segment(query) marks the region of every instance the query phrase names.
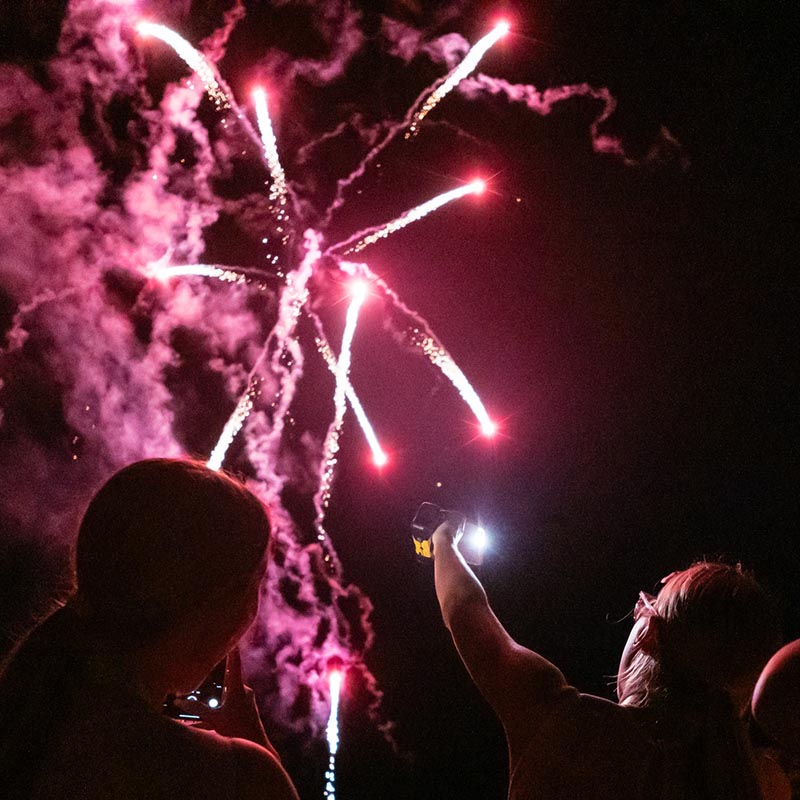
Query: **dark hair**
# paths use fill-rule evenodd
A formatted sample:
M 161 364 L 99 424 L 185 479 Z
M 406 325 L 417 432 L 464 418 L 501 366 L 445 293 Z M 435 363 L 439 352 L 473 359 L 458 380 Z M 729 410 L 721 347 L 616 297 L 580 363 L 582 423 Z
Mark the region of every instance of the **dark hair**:
M 226 601 L 244 591 L 262 572 L 270 534 L 269 520 L 263 504 L 239 482 L 194 460 L 150 459 L 130 464 L 111 477 L 90 501 L 79 530 L 75 562 L 78 591 L 17 646 L 0 670 L 0 773 L 5 777 L 7 797 L 27 797 L 35 784 L 42 759 L 67 720 L 76 690 L 87 682 L 92 653 L 108 645 L 117 653 L 133 652 L 176 629 L 189 613 L 206 604 Z

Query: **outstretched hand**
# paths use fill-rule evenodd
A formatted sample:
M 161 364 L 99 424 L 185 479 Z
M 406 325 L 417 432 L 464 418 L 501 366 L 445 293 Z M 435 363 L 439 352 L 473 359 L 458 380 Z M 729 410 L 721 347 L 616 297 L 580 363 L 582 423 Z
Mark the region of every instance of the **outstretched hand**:
M 227 655 L 221 702 L 218 708 L 212 709 L 197 701 L 179 700 L 175 702 L 184 710 L 189 710 L 200 717 L 200 722 L 196 727 L 214 731 L 222 736 L 246 739 L 266 748 L 277 757 L 277 752 L 269 741 L 260 718 L 253 690 L 244 684 L 242 674 L 241 657 L 237 645 Z
M 440 551 L 446 547 L 452 547 L 457 546 L 463 535 L 466 520 L 464 516 L 458 512 L 448 510 L 446 519 L 435 530 L 432 537 L 434 559 L 436 553 L 437 547 Z

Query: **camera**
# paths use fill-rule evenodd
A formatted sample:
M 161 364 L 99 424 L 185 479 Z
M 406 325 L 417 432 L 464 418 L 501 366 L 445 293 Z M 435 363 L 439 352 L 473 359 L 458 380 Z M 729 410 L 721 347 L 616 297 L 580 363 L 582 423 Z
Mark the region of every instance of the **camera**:
M 482 564 L 486 545 L 486 534 L 483 528 L 467 519 L 461 512 L 443 509 L 431 502 L 424 502 L 419 507 L 411 523 L 412 535 L 417 561 L 430 563 L 433 556 L 432 536 L 437 527 L 448 519 L 459 518 L 459 528 L 464 531 L 458 545 L 459 550 L 467 563 L 476 566 Z

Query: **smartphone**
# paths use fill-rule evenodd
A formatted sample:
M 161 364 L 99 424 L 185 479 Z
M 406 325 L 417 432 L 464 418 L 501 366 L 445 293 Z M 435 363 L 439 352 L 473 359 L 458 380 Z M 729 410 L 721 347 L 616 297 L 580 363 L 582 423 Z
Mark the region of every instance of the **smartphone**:
M 201 718 L 201 713 L 193 713 L 190 707 L 192 703 L 199 703 L 198 712 L 203 710 L 202 706 L 209 709 L 219 708 L 223 701 L 223 690 L 227 659 L 223 658 L 212 670 L 206 678 L 194 691 L 178 696 L 170 695 L 164 703 L 164 713 L 168 716 L 188 722 L 198 722 Z M 176 704 L 178 700 L 183 702 Z

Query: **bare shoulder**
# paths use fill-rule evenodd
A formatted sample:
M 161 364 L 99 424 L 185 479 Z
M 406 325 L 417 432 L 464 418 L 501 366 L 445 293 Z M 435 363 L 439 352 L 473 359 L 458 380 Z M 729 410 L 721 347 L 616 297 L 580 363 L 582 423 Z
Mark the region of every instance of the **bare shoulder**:
M 277 758 L 263 747 L 242 739 L 232 739 L 230 742 L 236 774 L 237 796 L 241 800 L 298 800 L 298 795 L 291 780 Z

